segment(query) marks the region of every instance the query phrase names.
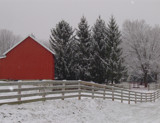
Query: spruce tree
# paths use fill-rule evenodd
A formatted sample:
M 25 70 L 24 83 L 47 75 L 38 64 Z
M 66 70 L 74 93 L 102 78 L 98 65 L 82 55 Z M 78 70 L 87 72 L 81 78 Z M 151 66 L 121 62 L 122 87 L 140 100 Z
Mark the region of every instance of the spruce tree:
M 72 66 L 73 60 L 73 54 L 72 49 L 73 43 L 73 32 L 74 32 L 72 28 L 66 21 L 62 20 L 56 26 L 56 28 L 51 29 L 51 33 L 50 40 L 51 45 L 55 53 L 55 75 L 57 79 L 68 79 L 72 78 L 71 75 L 71 71 L 70 71 Z
M 91 29 L 90 31 L 89 26 L 85 17 L 83 16 L 81 19 L 79 24 L 78 25 L 77 34 L 76 32 L 77 36 L 78 44 L 78 49 L 77 53 L 78 59 L 77 64 L 79 76 L 78 74 L 79 79 L 78 77 L 78 79 L 85 80 L 86 80 L 86 81 L 90 79 L 90 71 L 89 73 L 90 65 L 90 53 L 91 37 Z
M 119 30 L 115 20 L 113 16 L 112 15 L 108 24 L 107 30 L 108 50 L 107 49 L 108 57 L 108 70 L 107 74 L 109 77 L 109 81 L 111 81 L 112 85 L 114 81 L 116 83 L 119 82 L 122 76 L 126 71 L 125 67 L 123 65 L 123 61 L 124 61 L 122 57 L 122 48 L 120 48 L 120 45 L 122 41 L 121 38 L 121 32 Z
M 99 17 L 96 22 L 92 30 L 93 32 L 92 39 L 93 37 L 92 44 L 93 42 L 92 47 L 93 47 L 92 50 L 92 71 L 91 69 L 92 80 L 99 83 L 104 83 L 106 79 L 107 65 L 106 58 L 107 60 L 107 46 L 106 31 L 106 27 L 105 22 L 100 18 L 102 17 Z

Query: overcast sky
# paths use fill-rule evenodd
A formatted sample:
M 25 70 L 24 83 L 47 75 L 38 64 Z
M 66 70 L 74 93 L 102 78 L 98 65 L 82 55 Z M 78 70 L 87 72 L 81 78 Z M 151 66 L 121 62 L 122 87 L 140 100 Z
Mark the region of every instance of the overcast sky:
M 81 17 L 84 15 L 86 17 L 89 24 L 91 26 L 94 24 L 99 15 L 107 22 L 108 22 L 111 15 L 114 15 L 118 24 L 121 29 L 123 22 L 127 19 L 131 20 L 140 19 L 144 19 L 147 23 L 151 25 L 160 24 L 160 0 L 0 0 L 0 29 L 7 29 L 12 31 L 16 34 L 25 37 L 32 33 L 38 38 L 41 39 L 48 40 L 49 38 L 51 28 L 55 27 L 56 24 L 63 19 L 67 21 L 71 26 L 75 28 L 79 22 Z

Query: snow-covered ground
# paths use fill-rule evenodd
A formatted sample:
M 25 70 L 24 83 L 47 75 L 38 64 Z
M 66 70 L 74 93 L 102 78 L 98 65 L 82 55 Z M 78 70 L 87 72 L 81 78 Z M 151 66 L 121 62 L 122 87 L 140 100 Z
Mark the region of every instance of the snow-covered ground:
M 80 100 L 76 99 L 54 100 L 42 102 L 37 102 L 18 105 L 4 105 L 0 106 L 0 123 L 160 123 L 160 100 L 159 100 L 154 103 L 142 103 L 134 104 L 130 105 L 117 102 L 109 101 L 110 100 L 96 99 L 84 98 Z

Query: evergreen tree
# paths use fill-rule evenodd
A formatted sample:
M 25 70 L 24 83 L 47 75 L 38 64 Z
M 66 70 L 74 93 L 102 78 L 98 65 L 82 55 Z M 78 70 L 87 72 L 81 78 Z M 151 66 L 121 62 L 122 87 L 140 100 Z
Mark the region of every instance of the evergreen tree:
M 93 41 L 92 48 L 93 46 L 92 51 L 92 68 L 91 70 L 92 80 L 99 83 L 104 83 L 106 79 L 107 65 L 106 58 L 107 60 L 107 46 L 106 31 L 106 27 L 105 22 L 100 18 L 102 17 L 99 17 L 96 22 L 94 26 L 92 32 L 93 30 L 93 34 L 92 36 L 93 40 L 91 41 Z
M 108 71 L 107 73 L 109 77 L 109 79 L 112 83 L 112 85 L 114 81 L 115 83 L 119 82 L 122 76 L 126 71 L 125 67 L 123 65 L 123 61 L 124 61 L 122 57 L 122 48 L 120 48 L 120 45 L 122 41 L 121 38 L 121 34 L 119 30 L 115 20 L 113 16 L 112 15 L 108 25 L 107 32 L 108 48 L 108 52 L 107 50 L 108 56 Z
M 77 57 L 78 55 L 77 64 L 78 62 L 77 66 L 79 75 L 78 74 L 79 78 L 77 79 L 85 80 L 89 80 L 90 78 L 90 74 L 89 70 L 90 66 L 90 47 L 91 43 L 90 45 L 91 41 L 91 30 L 90 30 L 87 22 L 85 17 L 83 16 L 81 19 L 80 23 L 78 25 L 78 29 L 76 35 L 77 33 L 78 46 Z
M 55 75 L 57 78 L 58 79 L 68 79 L 72 78 L 71 75 L 71 69 L 73 62 L 73 55 L 72 48 L 74 44 L 73 41 L 73 32 L 74 32 L 72 28 L 66 21 L 62 20 L 56 26 L 56 28 L 51 29 L 51 33 L 50 40 L 51 45 L 55 53 Z

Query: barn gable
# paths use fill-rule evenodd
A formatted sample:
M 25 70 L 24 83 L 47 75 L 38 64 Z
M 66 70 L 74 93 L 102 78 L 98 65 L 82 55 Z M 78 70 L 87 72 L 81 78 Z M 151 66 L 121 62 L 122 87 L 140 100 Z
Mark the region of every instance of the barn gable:
M 4 52 L 2 56 L 0 56 L 0 60 L 1 58 L 5 58 L 7 53 L 14 49 L 16 47 L 28 38 L 32 38 L 32 39 L 43 47 L 54 55 L 56 54 L 47 47 L 45 45 L 38 41 L 34 38 L 31 36 L 29 36 L 27 37 L 23 40 L 17 43 L 12 47 L 6 51 Z

